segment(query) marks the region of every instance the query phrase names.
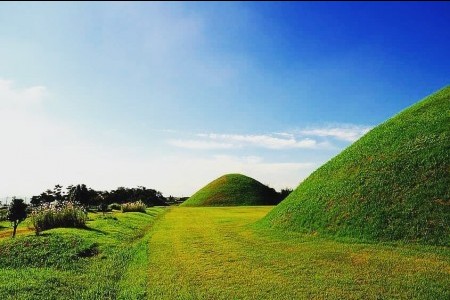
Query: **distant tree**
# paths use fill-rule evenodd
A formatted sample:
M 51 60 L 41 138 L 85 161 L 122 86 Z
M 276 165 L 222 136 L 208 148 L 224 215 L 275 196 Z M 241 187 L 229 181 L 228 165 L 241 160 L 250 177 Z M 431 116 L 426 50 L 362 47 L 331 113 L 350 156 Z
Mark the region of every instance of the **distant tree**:
M 32 196 L 30 202 L 31 205 L 36 207 L 40 205 L 41 203 L 41 197 L 39 196 Z
M 108 204 L 105 202 L 101 202 L 99 206 L 99 210 L 103 213 L 104 216 L 105 214 L 108 210 Z
M 279 194 L 280 196 L 280 201 L 284 200 L 293 190 L 294 189 L 289 188 L 285 188 L 281 190 Z
M 90 194 L 85 184 L 80 184 L 82 185 L 77 185 L 73 187 L 70 191 L 68 196 L 68 200 L 72 202 L 76 202 L 80 204 L 85 207 L 87 207 L 90 203 Z
M 27 210 L 27 204 L 23 202 L 25 201 L 23 199 L 19 199 L 13 198 L 10 204 L 8 209 L 7 218 L 12 224 L 13 228 L 13 232 L 12 237 L 14 238 L 16 234 L 16 230 L 20 222 L 21 222 L 26 219 L 27 215 L 26 208 Z
M 62 193 L 62 186 L 58 184 L 54 187 L 52 194 L 54 199 L 54 201 L 61 202 L 59 203 L 63 202 L 64 198 L 63 194 Z
M 98 210 L 102 212 L 104 216 L 108 209 L 108 202 L 107 204 L 106 199 L 104 199 L 102 195 L 98 195 L 97 197 L 99 205 L 98 206 Z
M 167 205 L 166 200 L 162 193 L 153 189 L 148 189 L 142 186 L 138 186 L 137 188 L 130 188 L 120 187 L 115 190 L 108 192 L 102 192 L 102 194 L 108 204 L 117 203 L 122 204 L 128 202 L 135 202 L 140 200 L 146 204 L 146 206 L 153 206 L 157 205 L 159 206 L 163 206 Z
M 33 206 L 38 206 L 45 203 L 50 203 L 56 200 L 57 200 L 57 198 L 61 196 L 62 197 L 60 193 L 60 189 L 58 192 L 58 185 L 54 187 L 57 189 L 53 191 L 49 189 L 37 196 L 32 196 L 30 202 Z
M 88 190 L 88 204 L 93 206 L 97 205 L 101 205 L 104 201 L 102 194 L 99 192 L 90 188 Z

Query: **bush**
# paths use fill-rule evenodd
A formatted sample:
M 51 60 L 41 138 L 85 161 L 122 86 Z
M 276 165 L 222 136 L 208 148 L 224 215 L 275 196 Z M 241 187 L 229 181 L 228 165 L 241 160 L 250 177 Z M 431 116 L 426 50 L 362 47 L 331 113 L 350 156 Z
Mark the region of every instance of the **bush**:
M 31 222 L 37 235 L 42 231 L 53 228 L 66 227 L 70 227 L 81 228 L 86 227 L 87 216 L 86 211 L 76 204 L 71 202 L 64 202 L 58 205 L 48 204 L 42 205 L 33 210 L 31 217 Z
M 126 203 L 122 204 L 121 209 L 122 207 L 122 212 L 141 212 L 145 213 L 146 211 L 146 205 L 141 201 L 136 201 L 138 202 L 134 202 Z
M 121 210 L 121 205 L 117 203 L 113 203 L 109 205 L 108 208 L 110 210 Z
M 6 221 L 7 219 L 7 209 L 0 209 L 0 221 Z

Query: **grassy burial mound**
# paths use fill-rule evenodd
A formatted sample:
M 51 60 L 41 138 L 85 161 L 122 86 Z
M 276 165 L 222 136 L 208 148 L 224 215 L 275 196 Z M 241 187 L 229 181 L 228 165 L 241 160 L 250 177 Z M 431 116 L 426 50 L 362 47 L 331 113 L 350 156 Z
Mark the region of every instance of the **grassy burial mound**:
M 298 186 L 296 190 L 262 220 L 262 224 L 294 231 L 314 232 L 378 241 L 400 240 L 442 245 L 450 245 L 450 85 L 417 103 L 375 128 L 317 170 Z
M 273 189 L 252 178 L 239 174 L 227 174 L 213 181 L 201 189 L 183 203 L 182 206 L 232 206 L 255 205 L 273 205 L 279 202 L 279 194 Z

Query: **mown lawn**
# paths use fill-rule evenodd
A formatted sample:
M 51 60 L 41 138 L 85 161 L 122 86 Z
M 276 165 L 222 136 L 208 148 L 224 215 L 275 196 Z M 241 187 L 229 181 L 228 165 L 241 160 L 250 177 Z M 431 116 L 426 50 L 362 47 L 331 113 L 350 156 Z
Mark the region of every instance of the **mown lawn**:
M 54 229 L 43 232 L 42 236 L 37 237 L 27 228 L 26 223 L 22 225 L 19 236 L 15 239 L 9 238 L 11 229 L 0 228 L 0 299 L 145 299 L 147 292 L 147 275 L 148 242 L 151 232 L 151 227 L 158 216 L 162 214 L 164 208 L 149 208 L 146 213 L 108 213 L 105 217 L 101 214 L 90 214 L 87 229 Z
M 450 299 L 450 248 L 418 245 L 352 243 L 348 241 L 340 241 L 318 236 L 267 230 L 254 224 L 273 208 L 267 207 L 233 207 L 200 208 L 180 207 L 147 209 L 147 214 L 137 213 L 111 213 L 106 218 L 99 214 L 91 214 L 87 229 L 52 229 L 37 237 L 25 230 L 14 240 L 7 237 L 0 238 L 0 299 Z
M 179 207 L 171 209 L 155 224 L 149 246 L 148 299 L 450 299 L 450 252 L 449 248 L 416 245 L 351 243 L 296 233 L 287 234 L 255 227 L 254 223 L 268 213 L 273 207 L 194 208 Z

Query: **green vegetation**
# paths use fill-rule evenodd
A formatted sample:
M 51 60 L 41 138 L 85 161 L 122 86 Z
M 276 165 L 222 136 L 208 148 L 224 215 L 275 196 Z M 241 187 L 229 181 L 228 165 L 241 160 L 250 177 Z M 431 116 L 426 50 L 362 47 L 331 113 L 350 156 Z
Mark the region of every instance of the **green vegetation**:
M 149 208 L 146 213 L 90 213 L 86 229 L 60 228 L 48 230 L 37 236 L 26 230 L 28 219 L 20 225 L 16 239 L 10 239 L 11 229 L 0 228 L 0 299 L 287 299 L 448 299 L 450 295 L 450 249 L 446 247 L 387 243 L 372 244 L 343 242 L 309 234 L 274 230 L 255 225 L 255 221 L 265 216 L 273 207 L 269 206 L 233 207 L 172 207 L 165 213 L 163 208 Z
M 265 226 L 294 231 L 308 232 L 367 240 L 385 241 L 400 240 L 439 245 L 450 245 L 450 87 L 446 87 L 409 108 L 375 128 L 340 154 L 321 167 L 299 185 L 297 189 L 270 213 L 262 222 Z
M 79 236 L 65 236 L 52 234 L 40 237 L 32 236 L 25 236 L 19 239 L 8 239 L 1 243 L 0 254 L 0 268 L 20 268 L 24 266 L 38 268 L 52 267 L 60 270 L 73 268 L 75 263 L 82 257 L 91 256 L 96 253 L 96 244 L 88 241 Z
M 13 198 L 12 202 L 11 203 L 8 208 L 6 219 L 10 221 L 13 226 L 13 232 L 12 237 L 15 237 L 17 228 L 20 223 L 24 220 L 26 219 L 27 215 L 27 204 L 22 200 L 24 199 L 19 199 Z
M 419 245 L 347 243 L 301 233 L 278 231 L 251 225 L 269 212 L 273 207 L 200 207 L 194 208 L 174 207 L 155 224 L 154 232 L 149 244 L 148 299 L 450 299 L 450 250 L 446 247 L 427 246 Z
M 42 231 L 54 228 L 83 228 L 86 226 L 87 216 L 86 212 L 79 206 L 71 202 L 63 202 L 57 205 L 42 205 L 33 209 L 30 220 L 37 235 Z
M 141 201 L 137 201 L 135 202 L 125 203 L 121 205 L 122 212 L 141 212 L 145 213 L 146 211 L 146 205 Z
M 121 210 L 121 205 L 117 203 L 113 203 L 109 205 L 108 206 L 108 210 Z
M 130 188 L 120 187 L 115 190 L 107 191 L 97 191 L 87 187 L 85 184 L 79 184 L 74 186 L 72 185 L 66 187 L 65 192 L 62 185 L 57 185 L 51 190 L 49 189 L 39 195 L 31 196 L 30 204 L 34 207 L 51 203 L 60 203 L 67 201 L 77 203 L 86 208 L 91 208 L 100 206 L 104 207 L 110 204 L 118 203 L 119 204 L 130 202 L 142 201 L 148 206 L 167 206 L 166 199 L 159 191 L 141 186 L 134 188 Z
M 279 202 L 279 194 L 273 189 L 259 182 L 252 178 L 239 174 L 227 174 L 213 181 L 201 189 L 179 206 L 228 206 L 251 205 L 272 205 Z
M 147 271 L 148 241 L 151 236 L 151 228 L 155 220 L 164 211 L 163 207 L 147 209 L 147 213 L 107 213 L 104 217 L 102 213 L 89 214 L 89 220 L 85 229 L 70 228 L 59 228 L 46 231 L 39 236 L 35 236 L 26 227 L 31 225 L 29 218 L 19 226 L 17 239 L 10 239 L 11 229 L 3 227 L 6 222 L 0 222 L 0 299 L 144 299 L 147 292 Z

